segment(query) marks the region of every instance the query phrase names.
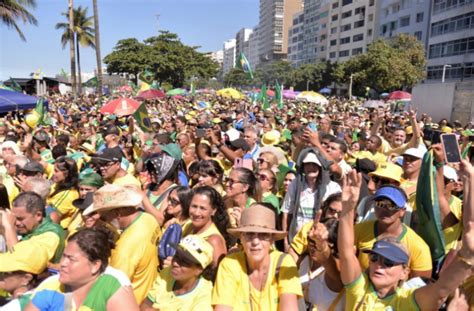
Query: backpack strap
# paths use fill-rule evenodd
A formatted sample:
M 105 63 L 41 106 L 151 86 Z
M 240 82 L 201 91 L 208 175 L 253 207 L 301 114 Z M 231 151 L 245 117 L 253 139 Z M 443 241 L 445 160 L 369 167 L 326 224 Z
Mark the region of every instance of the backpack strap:
M 284 257 L 288 254 L 284 253 L 281 253 L 278 259 L 275 272 L 276 280 L 279 281 L 279 275 L 282 264 Z
M 160 205 L 163 200 L 167 197 L 169 193 L 177 187 L 179 186 L 175 185 L 172 185 L 163 192 L 153 203 L 154 206 L 156 207 Z M 147 195 L 151 193 L 151 191 L 148 191 Z

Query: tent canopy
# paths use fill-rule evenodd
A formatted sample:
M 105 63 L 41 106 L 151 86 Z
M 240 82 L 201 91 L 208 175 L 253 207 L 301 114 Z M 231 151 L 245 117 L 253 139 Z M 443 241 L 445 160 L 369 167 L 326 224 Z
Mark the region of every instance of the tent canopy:
M 20 110 L 31 109 L 36 107 L 37 98 L 33 96 L 27 95 L 17 92 L 7 90 L 3 89 L 0 89 L 0 113 L 4 113 L 6 112 Z M 47 101 L 45 99 L 44 104 L 47 104 Z

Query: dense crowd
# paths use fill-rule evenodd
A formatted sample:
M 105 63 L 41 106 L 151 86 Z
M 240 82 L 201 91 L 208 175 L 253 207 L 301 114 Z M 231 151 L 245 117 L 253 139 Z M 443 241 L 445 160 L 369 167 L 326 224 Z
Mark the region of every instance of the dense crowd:
M 272 104 L 268 110 L 249 99 L 237 100 L 204 93 L 195 96 L 180 96 L 146 101 L 148 130 L 135 117 L 100 113 L 99 108 L 111 98 L 86 96 L 75 99 L 68 96 L 54 95 L 48 97 L 49 112 L 39 122 L 27 112 L 11 112 L 0 119 L 0 310 L 401 310 L 474 310 L 474 154 L 471 149 L 474 125 L 444 120 L 436 123 L 426 114 L 418 115 L 415 110 L 395 111 L 390 104 L 374 108 L 364 108 L 362 102 L 330 97 L 327 106 L 286 99 L 282 108 Z M 438 142 L 443 133 L 455 134 L 463 160 L 447 164 L 445 153 L 452 152 Z

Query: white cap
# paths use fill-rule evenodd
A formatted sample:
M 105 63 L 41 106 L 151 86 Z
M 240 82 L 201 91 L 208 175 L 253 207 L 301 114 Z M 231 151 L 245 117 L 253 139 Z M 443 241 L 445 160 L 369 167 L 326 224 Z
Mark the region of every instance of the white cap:
M 303 163 L 314 163 L 319 166 L 321 167 L 322 166 L 321 163 L 315 153 L 311 152 L 309 152 L 305 157 L 302 162 Z
M 443 174 L 445 178 L 451 180 L 458 181 L 458 177 L 457 173 L 455 169 L 447 165 L 444 165 L 443 170 Z
M 406 150 L 403 154 L 403 155 L 407 155 L 412 156 L 417 158 L 422 159 L 427 150 L 425 146 L 423 145 L 418 146 L 420 147 L 414 148 L 410 148 Z
M 240 138 L 240 132 L 237 130 L 233 128 L 232 128 L 225 132 L 225 133 L 229 138 L 229 142 L 231 142 L 239 138 Z

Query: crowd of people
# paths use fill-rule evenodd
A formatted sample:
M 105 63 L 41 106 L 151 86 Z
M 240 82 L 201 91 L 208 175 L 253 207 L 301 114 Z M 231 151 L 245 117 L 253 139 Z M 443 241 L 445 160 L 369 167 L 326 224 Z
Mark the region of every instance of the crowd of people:
M 474 310 L 474 153 L 471 149 L 474 125 L 442 120 L 437 123 L 425 114 L 419 115 L 413 110 L 395 112 L 389 105 L 377 108 L 364 108 L 360 102 L 331 97 L 327 106 L 286 100 L 282 108 L 273 103 L 268 110 L 248 99 L 236 100 L 202 92 L 196 96 L 172 97 L 145 101 L 152 130 L 146 130 L 135 117 L 100 113 L 99 109 L 109 98 L 52 95 L 48 97 L 49 111 L 39 124 L 28 119 L 28 112 L 10 112 L 0 122 L 0 310 L 330 310 Z M 447 163 L 444 147 L 435 139 L 442 133 L 456 134 L 463 159 L 457 163 Z

